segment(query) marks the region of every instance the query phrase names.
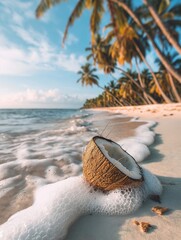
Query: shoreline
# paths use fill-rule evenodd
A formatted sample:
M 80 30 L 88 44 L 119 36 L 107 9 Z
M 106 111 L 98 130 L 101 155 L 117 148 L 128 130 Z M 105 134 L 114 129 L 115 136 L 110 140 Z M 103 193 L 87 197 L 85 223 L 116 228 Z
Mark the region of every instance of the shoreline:
M 150 239 L 159 239 L 176 240 L 180 239 L 181 232 L 180 228 L 181 210 L 180 202 L 181 196 L 181 180 L 180 176 L 181 170 L 181 148 L 179 138 L 181 134 L 181 126 L 180 122 L 181 118 L 181 104 L 163 104 L 159 105 L 148 105 L 133 107 L 121 107 L 109 108 L 93 109 L 93 111 L 106 111 L 114 113 L 120 113 L 129 117 L 138 118 L 142 121 L 153 120 L 157 122 L 156 126 L 154 126 L 154 131 L 156 134 L 154 143 L 148 147 L 152 153 L 140 165 L 151 171 L 153 174 L 157 175 L 163 186 L 163 193 L 161 197 L 161 205 L 148 199 L 135 213 L 125 216 L 106 216 L 94 215 L 82 217 L 78 220 L 70 227 L 69 232 L 65 240 L 81 240 L 85 239 L 89 240 L 93 239 L 98 240 L 102 239 L 111 240 Z M 131 222 L 135 220 L 148 222 L 155 227 L 148 234 L 140 232 Z M 151 212 L 151 208 L 157 205 L 168 207 L 170 210 L 165 216 L 158 216 Z

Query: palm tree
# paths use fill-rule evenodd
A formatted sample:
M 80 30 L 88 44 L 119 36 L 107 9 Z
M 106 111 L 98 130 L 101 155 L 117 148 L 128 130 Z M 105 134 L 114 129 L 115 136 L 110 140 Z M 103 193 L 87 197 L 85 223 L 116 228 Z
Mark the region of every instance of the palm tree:
M 167 76 L 161 72 L 157 72 L 159 73 L 155 73 L 159 82 L 159 83 L 161 86 L 161 87 L 165 93 L 169 96 L 169 98 L 173 100 L 172 92 L 171 91 L 171 87 L 169 83 L 169 80 Z M 152 82 L 151 80 L 149 84 L 150 92 L 151 94 L 156 95 L 160 98 L 160 101 L 162 101 L 162 96 L 159 89 L 158 88 L 153 79 L 152 78 Z
M 129 72 L 125 72 L 124 70 L 119 67 L 116 66 L 116 57 L 120 63 L 124 63 L 125 61 L 131 64 L 131 61 L 133 57 L 137 58 L 141 61 L 141 58 L 145 52 L 145 48 L 141 42 L 138 38 L 137 34 L 132 30 L 134 29 L 129 29 L 128 25 L 127 23 L 125 28 L 124 24 L 122 27 L 125 29 L 130 30 L 127 34 L 125 30 L 125 37 L 124 35 L 122 36 L 120 32 L 119 32 L 121 44 L 119 45 L 117 40 L 115 41 L 116 45 L 114 44 L 112 46 L 108 42 L 114 38 L 115 38 L 114 30 L 108 33 L 108 35 L 105 39 L 101 39 L 99 34 L 95 43 L 96 44 L 91 47 L 85 49 L 91 51 L 91 54 L 88 55 L 87 59 L 93 58 L 94 65 L 99 65 L 97 66 L 105 71 L 103 72 L 109 73 L 114 71 L 114 69 L 120 70 L 123 74 L 129 75 Z M 139 85 L 139 83 L 134 81 L 134 80 L 131 76 L 129 77 L 133 84 L 135 84 L 140 90 L 142 87 L 142 90 L 144 94 L 145 99 L 149 99 L 148 102 L 155 103 L 157 103 L 156 102 L 148 93 L 143 85 Z M 140 58 L 140 54 L 136 49 L 137 46 L 137 49 L 139 45 L 139 52 L 141 48 L 142 50 L 142 54 Z M 142 41 L 147 48 L 148 47 L 148 43 L 144 40 Z M 121 50 L 119 50 L 120 45 L 121 46 Z M 129 44 L 126 43 L 129 42 Z M 157 84 L 159 84 L 158 81 Z M 135 46 L 136 43 L 136 47 Z
M 127 70 L 127 73 L 130 75 L 124 75 L 118 79 L 119 92 L 121 96 L 125 99 L 130 103 L 136 105 L 140 104 L 145 104 L 147 103 L 144 98 L 143 98 L 141 89 L 138 89 L 134 83 L 137 83 L 138 81 L 137 77 L 137 73 L 135 71 Z M 134 81 L 134 82 L 129 77 L 127 76 L 131 76 Z
M 159 65 L 159 72 L 162 73 L 164 79 L 167 79 L 167 82 L 170 84 L 171 88 L 172 91 L 176 101 L 179 102 L 181 102 L 181 84 L 177 82 L 175 82 L 175 80 L 172 76 L 163 65 L 158 58 L 154 61 Z M 166 56 L 169 62 L 170 61 L 176 70 L 177 68 L 178 70 L 178 72 L 181 68 L 181 61 L 178 55 L 179 54 L 173 53 L 168 53 Z M 177 89 L 178 87 L 178 91 Z
M 143 55 L 138 46 L 136 44 L 135 47 L 139 53 L 142 59 L 150 71 L 151 74 L 153 78 L 153 82 L 154 81 L 156 86 L 160 93 L 160 94 L 163 98 L 166 103 L 170 103 L 172 102 L 169 98 L 164 92 L 161 86 L 160 85 L 159 80 L 158 82 L 157 77 L 154 72 L 152 68 L 146 59 Z
M 81 66 L 81 68 L 82 70 L 77 73 L 82 76 L 76 81 L 78 82 L 82 82 L 80 83 L 84 86 L 91 86 L 95 85 L 99 86 L 98 81 L 99 79 L 97 75 L 93 74 L 96 70 L 95 68 L 91 69 L 91 64 L 89 63 L 84 64 L 86 65 Z
M 172 9 L 166 12 L 166 10 L 168 10 L 169 3 L 170 2 L 166 0 L 162 0 L 158 2 L 154 1 L 153 4 L 155 4 L 153 5 L 147 0 L 143 0 L 143 1 L 147 7 L 153 19 L 156 23 L 158 27 L 159 27 L 163 34 L 174 48 L 178 51 L 179 54 L 181 54 L 181 48 L 177 42 L 172 36 L 171 34 L 167 29 L 164 23 L 159 15 L 162 14 L 166 15 L 167 13 L 167 16 L 171 14 L 172 12 L 174 15 L 176 9 L 178 13 L 178 7 L 179 8 L 181 12 L 181 5 L 179 4 L 174 6 Z M 156 5 L 157 5 L 158 11 L 159 9 L 159 14 L 157 12 L 154 7 L 154 5 Z M 173 21 L 172 24 L 173 26 Z M 173 16 L 172 17 L 173 19 Z
M 179 37 L 178 28 L 179 27 L 181 26 L 181 22 L 179 18 L 180 17 L 181 5 L 177 4 L 170 8 L 170 1 L 164 0 L 160 1 L 152 1 L 152 5 L 154 8 L 158 13 L 165 26 L 174 39 L 178 42 L 179 41 Z M 142 12 L 144 12 L 144 17 L 145 25 L 149 30 L 151 35 L 158 39 L 162 47 L 162 51 L 165 52 L 165 50 L 167 50 L 172 46 L 156 23 L 155 21 L 150 14 L 147 7 L 143 6 L 141 9 Z
M 147 36 L 147 37 L 150 41 L 152 44 L 154 48 L 156 53 L 160 59 L 162 63 L 168 70 L 172 75 L 173 76 L 181 83 L 181 77 L 180 75 L 170 64 L 160 50 L 157 43 L 156 43 L 151 35 L 142 22 L 133 11 L 125 2 L 117 0 L 110 0 L 115 3 L 119 6 L 123 8 L 133 19 L 136 23 L 143 31 Z
M 107 75 L 109 72 L 109 74 L 114 72 L 115 61 L 112 58 L 110 54 L 110 44 L 106 44 L 105 40 L 103 39 L 101 39 L 100 34 L 98 34 L 95 39 L 94 45 L 93 43 L 92 46 L 88 48 L 86 48 L 86 51 L 91 51 L 91 53 L 87 56 L 87 60 L 90 60 L 88 59 L 93 58 L 94 65 L 98 65 L 98 67 L 104 71 Z
M 76 81 L 78 82 L 82 82 L 80 83 L 84 86 L 91 86 L 95 85 L 102 89 L 102 90 L 106 90 L 105 88 L 101 87 L 98 83 L 99 77 L 93 73 L 96 72 L 96 68 L 92 68 L 91 70 L 91 64 L 89 63 L 87 63 L 81 67 L 82 70 L 77 73 L 81 75 L 80 78 Z M 112 96 L 117 103 L 122 106 L 124 105 L 110 92 L 107 93 Z

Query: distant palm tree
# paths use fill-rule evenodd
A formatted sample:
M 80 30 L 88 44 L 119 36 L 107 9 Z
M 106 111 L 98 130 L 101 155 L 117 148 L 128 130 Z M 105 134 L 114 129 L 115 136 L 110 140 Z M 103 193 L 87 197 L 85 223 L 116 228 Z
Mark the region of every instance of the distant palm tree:
M 99 78 L 97 75 L 96 75 L 92 73 L 96 72 L 96 68 L 92 68 L 91 70 L 91 64 L 89 63 L 84 64 L 86 65 L 81 66 L 81 68 L 82 70 L 77 73 L 82 76 L 76 81 L 78 82 L 82 82 L 80 83 L 84 86 L 91 86 L 95 85 L 99 86 L 98 82 Z
M 130 80 L 125 76 L 122 76 L 122 77 L 118 79 L 119 87 L 120 85 L 119 92 L 120 96 L 132 105 L 137 105 L 138 103 L 138 95 L 137 96 L 135 89 L 134 91 L 134 86 Z M 138 93 L 138 91 L 136 92 Z
M 90 60 L 88 59 L 93 58 L 94 65 L 98 65 L 99 68 L 103 70 L 106 74 L 114 72 L 115 62 L 112 58 L 110 54 L 110 47 L 111 45 L 106 43 L 101 37 L 100 34 L 98 34 L 95 39 L 94 45 L 93 43 L 92 46 L 88 48 L 86 48 L 86 51 L 91 51 L 91 53 L 87 56 L 87 60 Z
M 80 83 L 84 86 L 91 86 L 95 85 L 102 89 L 103 90 L 108 92 L 108 94 L 112 96 L 118 104 L 122 106 L 123 105 L 112 93 L 107 91 L 104 87 L 100 86 L 98 82 L 99 78 L 98 76 L 93 73 L 96 72 L 96 68 L 92 68 L 91 70 L 91 64 L 89 63 L 84 64 L 86 65 L 81 66 L 81 68 L 82 70 L 77 73 L 82 76 L 76 81 L 78 82 L 82 82 Z

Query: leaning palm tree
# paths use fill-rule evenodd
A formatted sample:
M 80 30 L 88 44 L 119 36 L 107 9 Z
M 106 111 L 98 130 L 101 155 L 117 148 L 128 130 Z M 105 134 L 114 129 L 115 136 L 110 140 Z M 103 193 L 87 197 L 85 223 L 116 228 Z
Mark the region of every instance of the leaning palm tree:
M 116 63 L 112 58 L 110 53 L 110 49 L 111 45 L 110 44 L 105 42 L 105 40 L 101 38 L 100 34 L 98 34 L 95 39 L 94 45 L 93 43 L 91 46 L 91 47 L 86 48 L 86 51 L 90 51 L 90 53 L 87 57 L 87 60 L 90 60 L 92 57 L 94 65 L 99 65 L 97 66 L 105 72 L 103 73 L 110 74 L 114 72 L 114 68 Z
M 121 97 L 131 105 L 137 105 L 141 103 L 140 100 L 138 104 L 138 101 L 139 95 L 138 91 L 135 91 L 134 89 L 134 85 L 132 83 L 127 77 L 123 76 L 118 79 L 118 83 L 120 87 L 119 88 L 119 93 Z
M 180 15 L 181 9 L 181 4 L 175 4 L 174 6 L 170 7 L 170 1 L 168 0 L 162 0 L 160 1 L 152 1 L 151 4 L 153 9 L 154 7 L 154 11 L 158 13 L 159 15 L 160 20 L 163 22 L 164 26 L 171 36 L 171 38 L 175 38 L 175 41 L 179 42 L 179 35 L 178 28 L 181 27 Z M 169 50 L 170 46 L 172 48 L 173 46 L 168 40 L 154 20 L 150 14 L 149 9 L 145 6 L 144 5 L 141 9 L 142 12 L 144 12 L 144 19 L 146 27 L 147 27 L 154 38 L 159 40 L 163 52 L 165 52 L 165 50 Z
M 163 34 L 172 46 L 177 50 L 180 55 L 181 53 L 181 48 L 178 43 L 173 37 L 173 36 L 168 30 L 164 23 L 164 22 L 159 15 L 163 14 L 166 16 L 167 13 L 167 16 L 172 15 L 172 19 L 173 19 L 173 14 L 175 15 L 176 12 L 179 12 L 179 18 L 180 16 L 179 8 L 181 12 L 181 6 L 180 4 L 176 4 L 178 5 L 171 8 L 168 13 L 168 8 L 170 4 L 170 1 L 166 0 L 157 1 L 153 1 L 143 0 L 143 1 L 147 7 L 153 19 L 157 25 L 160 29 Z M 158 10 L 158 11 L 155 10 L 156 6 Z M 172 25 L 173 25 L 173 21 L 172 20 Z
M 144 44 L 142 44 L 137 35 L 130 26 L 129 28 L 126 22 L 126 18 L 124 18 L 124 23 L 123 21 L 121 29 L 125 29 L 125 34 L 121 31 L 118 32 L 119 36 L 119 39 L 121 39 L 121 43 L 119 45 L 117 40 L 114 41 L 116 42 L 112 45 L 108 42 L 114 40 L 116 36 L 113 28 L 103 40 L 100 36 L 101 35 L 97 35 L 95 44 L 88 48 L 85 49 L 92 52 L 87 56 L 87 60 L 90 60 L 90 58 L 93 58 L 93 63 L 99 67 L 99 68 L 103 69 L 105 73 L 109 73 L 114 72 L 114 69 L 121 71 L 124 75 L 129 77 L 133 84 L 135 84 L 137 88 L 143 92 L 144 97 L 149 99 L 149 102 L 153 103 L 157 103 L 146 90 L 144 86 L 133 80 L 135 79 L 130 75 L 128 71 L 123 70 L 121 67 L 116 65 L 118 58 L 119 64 L 127 62 L 131 64 L 131 62 L 133 57 L 137 57 L 140 61 L 145 53 L 145 48 L 148 48 L 148 44 L 147 41 L 143 40 Z M 141 57 L 135 47 L 135 43 L 136 46 L 142 54 Z M 112 29 L 112 23 L 110 25 L 111 29 Z M 126 29 L 130 30 L 127 33 Z M 159 84 L 157 81 L 157 85 Z M 145 57 L 144 60 L 145 62 Z
M 165 67 L 163 65 L 158 58 L 157 58 L 155 62 L 158 64 L 159 68 L 159 72 L 162 73 L 162 76 L 165 80 L 166 78 L 169 85 L 170 83 L 171 90 L 173 93 L 174 97 L 177 102 L 181 102 L 181 84 L 175 81 L 175 80 Z M 168 53 L 166 56 L 168 60 L 169 61 L 170 61 L 175 68 L 176 69 L 180 70 L 181 68 L 181 60 L 178 55 L 179 54 L 173 53 Z

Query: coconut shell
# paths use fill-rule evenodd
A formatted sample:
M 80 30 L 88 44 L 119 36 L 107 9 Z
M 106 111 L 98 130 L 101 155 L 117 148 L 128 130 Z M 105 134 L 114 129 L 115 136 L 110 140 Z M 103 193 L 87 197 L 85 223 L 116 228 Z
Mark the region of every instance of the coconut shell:
M 112 143 L 116 144 L 116 143 L 111 140 L 98 136 L 95 136 L 88 144 L 83 154 L 83 173 L 86 179 L 89 183 L 91 185 L 96 188 L 106 191 L 113 190 L 118 188 L 122 188 L 126 186 L 132 186 L 136 187 L 140 185 L 143 181 L 142 171 L 141 169 L 134 159 L 133 159 L 138 167 L 140 171 L 141 175 L 141 179 L 134 179 L 126 175 L 122 172 L 107 159 L 104 154 L 96 143 L 95 140 L 98 138 L 108 141 Z M 117 144 L 123 151 L 130 156 L 129 154 L 122 149 L 120 145 Z

